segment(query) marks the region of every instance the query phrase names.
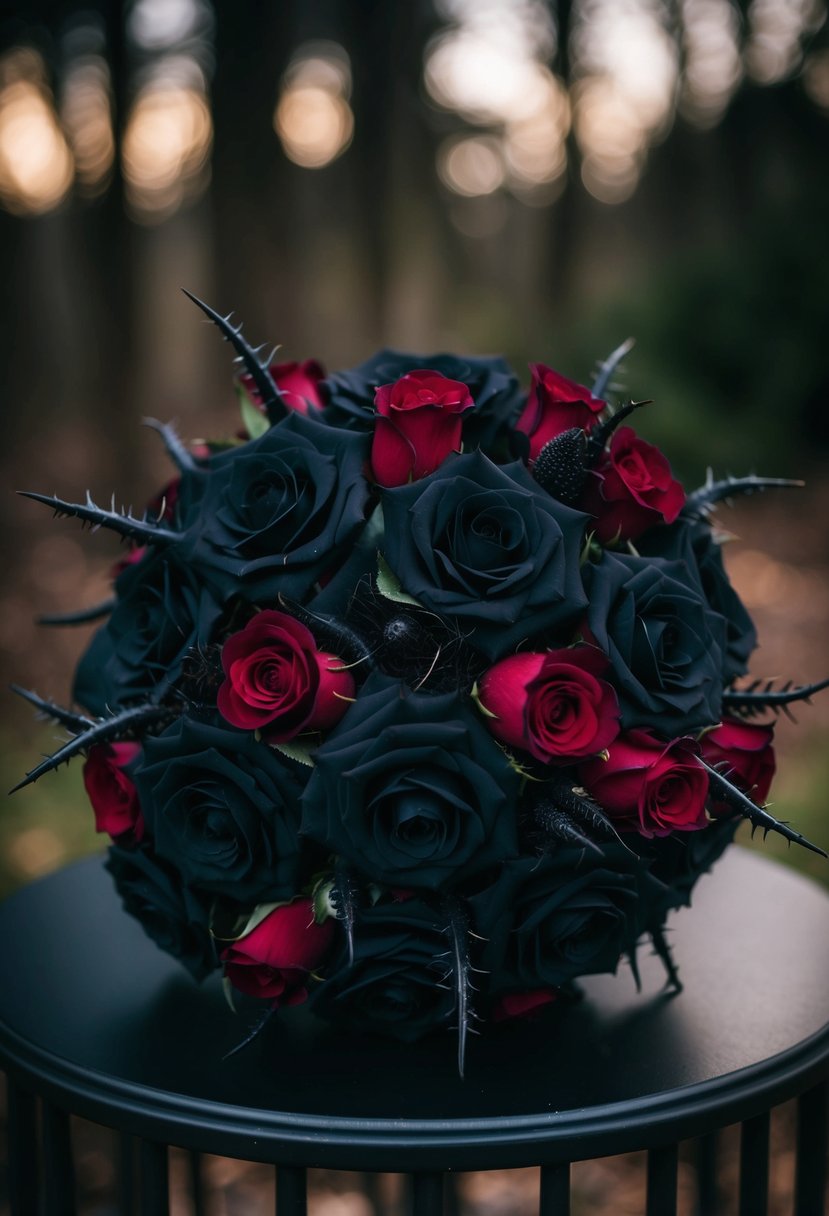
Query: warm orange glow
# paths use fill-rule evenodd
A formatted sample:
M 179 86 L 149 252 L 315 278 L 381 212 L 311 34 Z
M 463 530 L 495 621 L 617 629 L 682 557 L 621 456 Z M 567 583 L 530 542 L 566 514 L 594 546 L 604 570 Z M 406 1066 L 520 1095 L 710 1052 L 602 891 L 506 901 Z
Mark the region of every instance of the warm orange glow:
M 802 40 L 818 29 L 825 15 L 813 0 L 752 0 L 749 13 L 750 36 L 745 51 L 747 70 L 754 79 L 763 84 L 773 84 L 796 72 L 802 60 Z
M 65 81 L 61 116 L 74 156 L 77 180 L 84 193 L 94 196 L 102 192 L 108 183 L 114 158 L 114 146 L 108 69 L 104 60 L 98 56 L 86 56 L 72 66 Z
M 739 31 L 737 14 L 730 0 L 683 0 L 682 10 L 685 32 L 684 37 L 685 63 L 679 107 L 684 117 L 700 128 L 710 128 L 718 122 L 743 75 L 739 50 Z
M 130 113 L 123 142 L 123 162 L 128 201 L 139 219 L 152 222 L 165 218 L 175 212 L 183 203 L 199 196 L 207 184 L 207 165 L 212 142 L 212 121 L 205 95 L 197 88 L 162 76 L 139 92 Z
M 823 50 L 814 53 L 808 57 L 804 69 L 804 84 L 807 92 L 814 102 L 822 108 L 829 110 L 829 50 Z
M 71 189 L 74 167 L 72 157 L 57 120 L 51 96 L 44 82 L 45 74 L 40 56 L 27 48 L 19 48 L 9 53 L 0 64 L 0 199 L 8 211 L 21 215 L 45 213 L 59 205 Z
M 490 194 L 500 186 L 504 179 L 504 167 L 496 139 L 480 136 L 446 140 L 438 152 L 438 171 L 442 181 L 457 194 L 470 197 Z
M 315 43 L 300 49 L 284 76 L 282 91 L 274 113 L 273 125 L 288 159 L 304 168 L 321 168 L 330 163 L 346 150 L 353 136 L 354 119 L 348 100 L 350 89 L 350 67 L 344 51 L 335 44 Z

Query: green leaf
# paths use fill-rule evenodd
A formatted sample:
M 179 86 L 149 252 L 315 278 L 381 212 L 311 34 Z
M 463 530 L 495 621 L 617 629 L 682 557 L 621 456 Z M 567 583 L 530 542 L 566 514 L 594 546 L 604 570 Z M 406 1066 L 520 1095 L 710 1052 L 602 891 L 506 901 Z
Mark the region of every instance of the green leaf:
M 258 439 L 270 429 L 270 424 L 267 417 L 255 406 L 241 384 L 236 385 L 243 425 L 251 439 Z
M 388 565 L 383 555 L 378 551 L 377 587 L 380 594 L 386 598 L 394 602 L 412 605 L 417 607 L 421 606 L 417 600 L 402 590 L 400 581 Z
M 288 758 L 298 762 L 308 767 L 314 767 L 313 753 L 313 749 L 311 745 L 306 745 L 295 740 L 271 745 L 277 750 Z

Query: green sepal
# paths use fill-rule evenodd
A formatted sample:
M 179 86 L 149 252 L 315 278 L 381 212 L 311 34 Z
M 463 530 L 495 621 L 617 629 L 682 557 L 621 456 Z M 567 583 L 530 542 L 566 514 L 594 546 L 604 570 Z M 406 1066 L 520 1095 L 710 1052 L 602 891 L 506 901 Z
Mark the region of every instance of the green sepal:
M 267 417 L 257 408 L 248 395 L 241 383 L 237 383 L 236 390 L 243 424 L 251 440 L 258 439 L 270 429 L 270 423 Z
M 480 699 L 478 684 L 476 680 L 471 690 L 471 696 L 478 710 L 487 718 L 497 720 L 498 715 L 484 706 Z

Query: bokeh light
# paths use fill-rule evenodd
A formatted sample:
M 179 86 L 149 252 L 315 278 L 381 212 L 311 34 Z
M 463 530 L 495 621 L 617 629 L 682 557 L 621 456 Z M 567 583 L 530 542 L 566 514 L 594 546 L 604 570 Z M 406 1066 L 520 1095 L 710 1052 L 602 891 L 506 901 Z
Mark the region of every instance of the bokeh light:
M 65 80 L 61 105 L 61 121 L 73 152 L 77 182 L 82 192 L 90 196 L 98 195 L 106 189 L 111 175 L 115 149 L 112 119 L 110 76 L 106 62 L 100 55 L 86 55 L 77 59 L 71 64 Z
M 693 125 L 703 130 L 718 124 L 743 75 L 740 56 L 738 15 L 730 0 L 683 0 L 681 8 L 684 26 L 684 65 L 679 102 L 680 113 Z
M 166 56 L 157 61 L 152 75 L 140 89 L 131 107 L 123 140 L 123 166 L 128 204 L 137 219 L 152 223 L 167 218 L 184 203 L 193 201 L 201 195 L 209 182 L 209 157 L 212 145 L 213 128 L 204 79 L 197 62 L 185 56 Z
M 504 179 L 504 167 L 498 142 L 491 137 L 481 136 L 472 136 L 463 138 L 450 138 L 439 148 L 437 165 L 440 178 L 455 193 L 470 197 L 490 194 L 500 186 Z
M 354 119 L 349 102 L 351 79 L 349 58 L 341 46 L 329 42 L 305 44 L 297 51 L 283 77 L 281 91 L 273 116 L 273 125 L 288 159 L 303 168 L 316 169 L 323 168 L 345 152 L 353 139 Z
M 73 158 L 59 124 L 41 55 L 30 47 L 15 47 L 0 60 L 0 200 L 10 212 L 20 215 L 36 215 L 50 211 L 62 202 L 71 188 L 74 172 Z
M 750 33 L 745 52 L 746 67 L 750 76 L 761 84 L 774 84 L 793 74 L 802 63 L 802 41 L 817 29 L 825 18 L 825 9 L 813 0 L 752 0 L 748 15 Z

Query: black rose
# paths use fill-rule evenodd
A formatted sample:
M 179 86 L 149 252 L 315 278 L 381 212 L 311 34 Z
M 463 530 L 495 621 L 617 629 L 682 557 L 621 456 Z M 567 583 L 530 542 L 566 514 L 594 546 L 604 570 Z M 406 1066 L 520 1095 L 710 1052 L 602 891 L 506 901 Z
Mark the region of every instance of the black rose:
M 416 483 L 383 491 L 385 523 L 384 556 L 405 591 L 435 613 L 455 618 L 463 630 L 474 630 L 474 644 L 490 659 L 498 658 L 526 639 L 547 630 L 565 632 L 580 615 L 586 601 L 578 565 L 586 516 L 559 503 L 540 488 L 519 461 L 499 468 L 479 452 L 447 459 L 438 471 Z
M 378 1033 L 411 1042 L 430 1030 L 451 1025 L 455 1017 L 452 986 L 442 982 L 447 971 L 445 920 L 417 897 L 402 901 L 378 904 L 361 912 L 355 932 L 353 963 L 344 947 L 330 966 L 326 966 L 326 977 L 313 993 L 311 999 L 313 1012 L 359 1031 Z
M 188 568 L 177 562 L 167 553 L 150 554 L 125 568 L 115 581 L 117 604 L 107 623 L 95 633 L 76 671 L 73 695 L 75 700 L 95 715 L 102 716 L 119 707 L 152 695 L 160 696 L 166 687 L 176 680 L 189 653 L 206 645 L 221 612 L 219 604 Z
M 162 949 L 180 961 L 199 981 L 218 966 L 218 962 L 209 930 L 209 904 L 185 886 L 180 875 L 146 846 L 129 850 L 114 844 L 110 849 L 106 867 L 111 874 L 126 911 L 138 920 L 149 937 Z
M 463 358 L 450 354 L 418 355 L 384 348 L 355 368 L 333 373 L 324 380 L 321 387 L 327 402 L 326 416 L 335 426 L 368 431 L 373 430 L 375 389 L 379 386 L 395 382 L 408 372 L 419 369 L 433 369 L 449 379 L 466 384 L 475 403 L 474 408 L 465 413 L 463 424 L 464 445 L 468 450 L 478 446 L 489 448 L 509 431 L 522 406 L 522 394 L 515 374 L 503 358 Z
M 699 831 L 656 837 L 649 840 L 633 833 L 625 837 L 631 846 L 641 851 L 649 865 L 652 877 L 663 885 L 653 904 L 652 915 L 655 922 L 660 923 L 666 912 L 672 908 L 690 905 L 692 891 L 701 875 L 710 870 L 731 842 L 742 819 L 736 818 L 715 820 Z
M 587 620 L 593 639 L 611 660 L 611 672 L 607 678 L 615 685 L 620 703 L 623 729 L 658 724 L 659 733 L 668 737 L 677 736 L 720 721 L 724 658 L 725 620 L 707 605 L 694 567 L 686 562 L 605 553 L 598 564 L 585 566 L 584 579 L 589 597 Z
M 209 473 L 195 485 L 189 506 L 182 513 L 183 534 L 177 547 L 224 600 L 238 593 L 253 601 L 274 602 L 279 592 L 294 598 L 303 598 L 320 576 L 339 563 L 364 525 L 369 489 L 362 472 L 368 449 L 367 436 L 345 433 L 293 413 L 260 438 L 212 458 Z
M 242 902 L 289 899 L 295 895 L 301 854 L 298 837 L 300 784 L 291 764 L 249 733 L 220 727 L 181 717 L 158 736 L 145 739 L 143 757 L 134 776 L 145 821 L 158 853 L 178 867 L 188 884 Z
M 472 872 L 517 853 L 516 802 L 519 779 L 473 709 L 456 694 L 417 694 L 384 676 L 372 676 L 337 728 L 316 752 L 314 770 L 303 797 L 302 832 L 346 858 L 375 882 L 391 885 L 436 888 L 450 885 Z
M 695 565 L 701 586 L 709 606 L 724 618 L 726 625 L 726 644 L 723 659 L 723 676 L 725 685 L 747 672 L 749 659 L 757 644 L 756 630 L 749 614 L 730 581 L 723 562 L 721 545 L 716 539 L 708 523 L 681 520 L 669 527 L 653 529 L 636 545 L 643 554 L 683 560 Z
M 491 992 L 528 990 L 560 985 L 581 975 L 615 971 L 621 955 L 634 951 L 641 916 L 640 895 L 642 866 L 618 844 L 605 846 L 606 865 L 586 857 L 583 850 L 565 847 L 543 857 L 507 861 L 495 883 L 471 899 L 475 930 L 484 940 L 481 966 L 490 973 Z

